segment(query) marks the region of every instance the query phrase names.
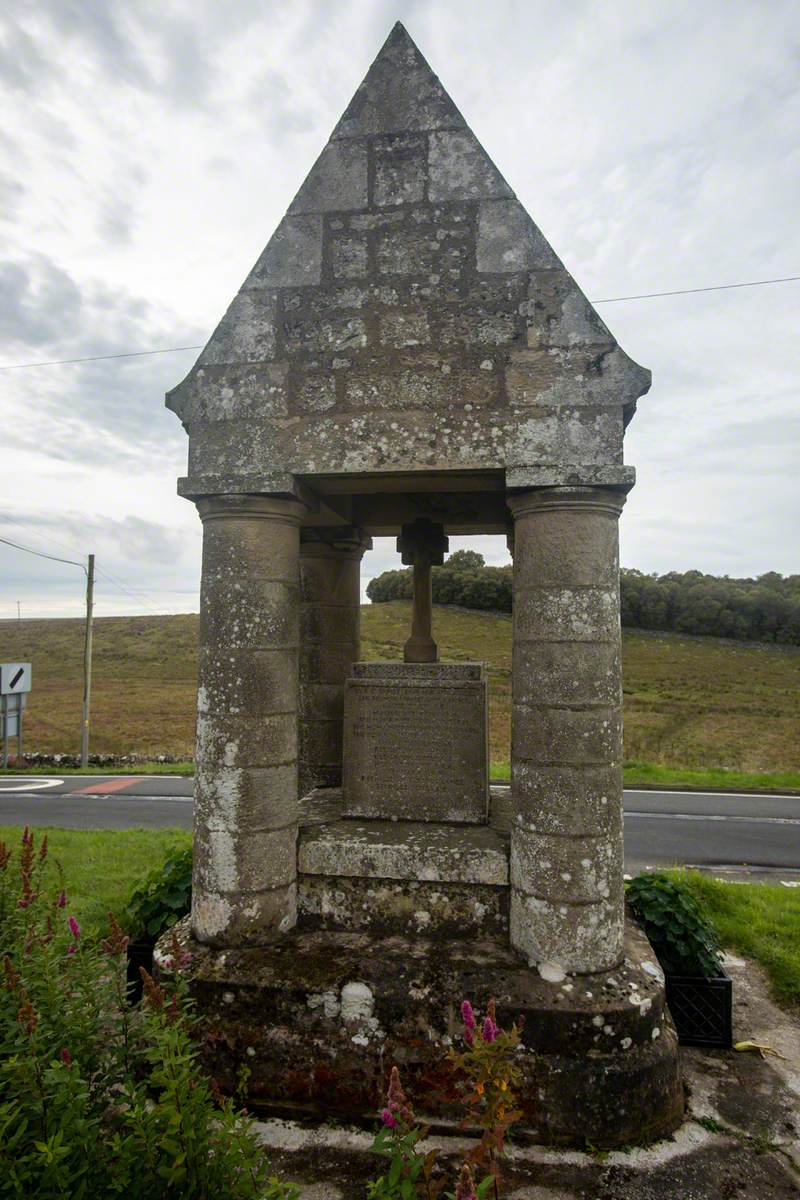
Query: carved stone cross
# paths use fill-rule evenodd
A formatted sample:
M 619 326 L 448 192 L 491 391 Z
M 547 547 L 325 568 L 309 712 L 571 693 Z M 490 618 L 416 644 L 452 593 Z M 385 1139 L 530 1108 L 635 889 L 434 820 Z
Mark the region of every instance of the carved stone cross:
M 402 534 L 397 540 L 397 548 L 401 555 L 403 564 L 413 566 L 413 591 L 412 632 L 404 647 L 404 661 L 412 663 L 438 662 L 438 648 L 432 636 L 432 601 L 431 566 L 442 564 L 449 547 L 449 541 L 441 524 L 436 524 L 425 518 L 419 518 L 413 522 L 402 525 Z

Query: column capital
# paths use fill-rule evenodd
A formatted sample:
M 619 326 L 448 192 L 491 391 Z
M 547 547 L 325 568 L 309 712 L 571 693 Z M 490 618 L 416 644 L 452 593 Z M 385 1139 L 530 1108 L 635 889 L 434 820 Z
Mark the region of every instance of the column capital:
M 625 503 L 626 495 L 608 488 L 590 486 L 584 487 L 566 487 L 556 487 L 538 488 L 513 494 L 507 496 L 507 503 L 516 521 L 521 517 L 541 512 L 570 510 L 596 513 L 618 518 Z
M 304 556 L 339 559 L 343 557 L 361 559 L 366 551 L 372 548 L 372 538 L 359 527 L 349 526 L 322 527 L 314 526 L 305 526 L 300 529 L 300 554 Z
M 247 518 L 266 520 L 275 520 L 299 526 L 300 522 L 308 510 L 306 505 L 300 501 L 282 496 L 230 493 L 226 494 L 204 496 L 195 501 L 198 512 L 204 524 L 210 521 Z

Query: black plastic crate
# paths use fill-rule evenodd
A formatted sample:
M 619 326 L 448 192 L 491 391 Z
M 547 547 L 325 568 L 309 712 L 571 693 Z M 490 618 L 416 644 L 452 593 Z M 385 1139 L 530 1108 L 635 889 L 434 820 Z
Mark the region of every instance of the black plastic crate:
M 724 971 L 718 976 L 713 978 L 666 975 L 666 998 L 681 1044 L 724 1048 L 729 1049 L 732 1044 L 732 980 Z
M 154 941 L 140 941 L 136 942 L 129 942 L 127 949 L 127 970 L 128 1000 L 130 1004 L 140 1003 L 143 993 L 143 983 L 139 969 L 141 965 L 151 974 L 153 969 L 153 963 Z

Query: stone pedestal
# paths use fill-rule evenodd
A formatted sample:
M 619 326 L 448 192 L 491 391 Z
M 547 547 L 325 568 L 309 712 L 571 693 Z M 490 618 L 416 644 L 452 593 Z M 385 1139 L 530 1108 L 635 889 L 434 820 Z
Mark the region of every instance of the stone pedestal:
M 345 815 L 392 819 L 459 822 L 485 822 L 488 808 L 487 684 L 481 664 L 387 663 L 356 663 L 345 687 L 343 796 Z
M 510 497 L 509 504 L 515 517 L 514 552 L 512 769 L 511 942 L 531 963 L 549 962 L 571 972 L 595 972 L 615 968 L 623 954 L 622 764 L 618 520 L 625 496 L 602 488 L 545 488 Z
M 681 1120 L 684 1101 L 678 1066 L 677 1038 L 664 1001 L 664 982 L 645 937 L 632 925 L 626 930 L 624 962 L 613 972 L 602 972 L 587 980 L 548 981 L 523 963 L 501 937 L 454 938 L 297 928 L 272 946 L 219 953 L 193 943 L 184 924 L 177 927 L 179 940 L 192 957 L 184 973 L 203 1019 L 199 1031 L 203 1065 L 222 1086 L 234 1092 L 242 1066 L 248 1067 L 248 1106 L 264 1113 L 373 1123 L 384 1101 L 391 1066 L 396 1064 L 420 1120 L 455 1127 L 463 1112 L 447 1050 L 461 1038 L 460 1002 L 466 997 L 482 1012 L 493 996 L 502 1027 L 524 1017 L 518 1095 L 523 1116 L 519 1130 L 551 1144 L 605 1147 L 637 1144 L 669 1134 Z M 172 957 L 171 933 L 157 950 L 157 959 Z
M 263 943 L 290 929 L 296 921 L 297 761 L 297 708 L 299 617 L 298 526 L 305 507 L 298 502 L 275 497 L 231 495 L 199 500 L 198 507 L 204 526 L 201 600 L 194 831 L 192 926 L 198 941 L 213 945 L 231 946 Z
M 372 540 L 357 529 L 344 527 L 336 530 L 309 528 L 301 529 L 300 556 L 300 589 L 301 593 L 298 792 L 301 797 L 316 787 L 340 785 L 342 776 L 342 733 L 344 684 L 359 653 L 360 597 L 360 563 Z

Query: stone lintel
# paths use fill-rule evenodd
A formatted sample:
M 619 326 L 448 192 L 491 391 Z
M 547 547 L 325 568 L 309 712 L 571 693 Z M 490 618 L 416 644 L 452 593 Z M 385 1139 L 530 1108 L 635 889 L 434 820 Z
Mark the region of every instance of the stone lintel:
M 296 476 L 290 472 L 277 472 L 264 475 L 256 474 L 215 476 L 209 475 L 195 475 L 178 478 L 177 491 L 179 496 L 196 501 L 208 496 L 247 495 L 257 495 L 293 498 L 302 501 L 311 512 L 319 508 L 319 500 L 313 491 Z
M 508 841 L 488 826 L 467 826 L 419 821 L 362 820 L 350 818 L 308 828 L 302 832 L 298 852 L 298 868 L 301 873 L 330 876 L 483 884 L 504 887 L 509 884 Z
M 600 487 L 612 489 L 626 493 L 632 489 L 636 480 L 635 467 L 615 464 L 610 465 L 588 464 L 580 465 L 572 464 L 548 465 L 510 466 L 506 468 L 506 486 L 509 491 L 556 487 Z

